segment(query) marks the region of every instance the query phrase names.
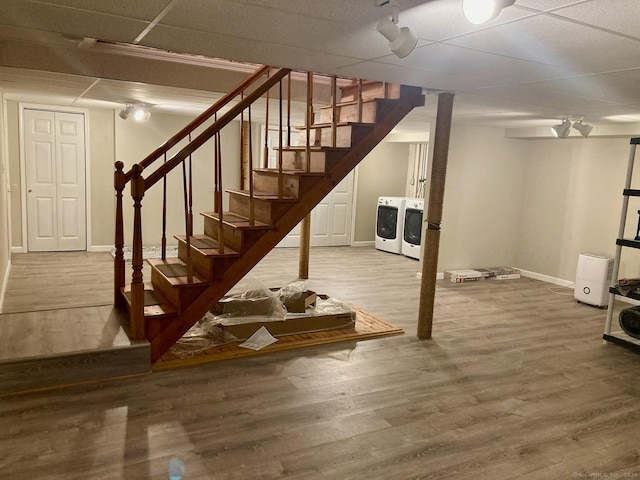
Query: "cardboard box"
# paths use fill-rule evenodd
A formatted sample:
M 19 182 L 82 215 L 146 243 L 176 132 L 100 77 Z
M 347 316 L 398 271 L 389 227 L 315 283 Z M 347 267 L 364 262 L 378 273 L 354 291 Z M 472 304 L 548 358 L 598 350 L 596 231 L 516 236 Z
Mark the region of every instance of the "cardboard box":
M 465 269 L 467 270 L 453 270 L 444 272 L 444 278 L 454 283 L 460 283 L 472 281 L 476 281 L 482 278 L 482 273 L 476 270 Z
M 284 304 L 286 308 L 288 313 L 305 313 L 308 307 L 315 305 L 317 298 L 317 294 L 312 291 L 304 291 L 289 296 L 284 299 Z
M 259 321 L 241 324 L 229 325 L 220 324 L 219 327 L 224 333 L 228 333 L 241 340 L 247 339 L 263 326 L 267 329 L 272 336 L 276 337 L 297 334 L 336 329 L 351 328 L 355 327 L 355 311 L 328 315 L 299 315 L 289 316 L 285 321 Z

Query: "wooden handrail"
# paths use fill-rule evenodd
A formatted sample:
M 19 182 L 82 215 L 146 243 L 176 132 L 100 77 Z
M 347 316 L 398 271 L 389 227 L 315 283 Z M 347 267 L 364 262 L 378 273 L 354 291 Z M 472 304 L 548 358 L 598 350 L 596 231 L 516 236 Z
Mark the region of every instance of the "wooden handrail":
M 226 94 L 215 103 L 168 140 L 141 161 L 139 164 L 143 169 L 147 167 L 200 126 L 223 107 L 227 104 L 265 73 L 269 71 L 270 66 L 265 65 L 258 69 L 232 90 Z M 130 170 L 126 175 L 125 180 L 129 181 L 132 175 Z
M 273 75 L 252 92 L 239 102 L 186 146 L 172 157 L 167 163 L 162 165 L 145 179 L 145 185 L 147 190 L 172 170 L 185 158 L 196 150 L 234 119 L 246 108 L 260 97 L 289 73 L 291 69 L 281 69 Z

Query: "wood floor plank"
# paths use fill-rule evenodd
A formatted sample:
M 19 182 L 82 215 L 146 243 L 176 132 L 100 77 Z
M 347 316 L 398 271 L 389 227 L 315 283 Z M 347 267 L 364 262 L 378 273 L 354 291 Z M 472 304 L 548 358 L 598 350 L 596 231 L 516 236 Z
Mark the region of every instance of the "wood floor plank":
M 529 278 L 459 284 L 437 283 L 433 340 L 420 342 L 415 336 L 419 285 L 417 261 L 367 248 L 311 248 L 309 288 L 355 305 L 405 330 L 404 335 L 295 350 L 157 372 L 146 376 L 0 398 L 0 467 L 17 479 L 166 479 L 169 461 L 175 456 L 186 463 L 185 479 L 406 479 L 515 478 L 528 480 L 573 478 L 576 473 L 639 475 L 637 436 L 640 424 L 637 402 L 640 395 L 640 356 L 617 346 L 602 344 L 601 336 L 606 312 L 549 291 L 549 285 Z M 251 273 L 270 286 L 282 286 L 297 276 L 297 249 L 275 249 Z M 7 333 L 0 322 L 0 338 Z

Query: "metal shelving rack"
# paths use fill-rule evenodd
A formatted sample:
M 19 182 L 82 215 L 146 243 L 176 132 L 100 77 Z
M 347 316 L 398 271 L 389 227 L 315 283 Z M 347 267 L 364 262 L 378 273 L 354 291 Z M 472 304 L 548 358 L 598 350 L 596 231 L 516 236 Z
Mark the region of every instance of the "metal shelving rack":
M 612 284 L 609 290 L 609 300 L 606 319 L 605 328 L 603 336 L 604 341 L 620 345 L 640 353 L 640 340 L 633 338 L 622 332 L 613 334 L 611 331 L 616 296 L 620 296 L 624 295 L 615 287 L 618 279 L 622 249 L 624 247 L 640 249 L 640 241 L 633 239 L 624 239 L 624 235 L 630 197 L 640 197 L 640 189 L 631 189 L 632 178 L 637 146 L 640 142 L 640 138 L 632 138 L 630 141 L 630 148 L 626 180 L 623 192 L 623 201 L 618 236 L 616 242 L 616 250 L 614 260 L 612 279 Z M 623 296 L 640 301 L 640 293 L 632 292 Z

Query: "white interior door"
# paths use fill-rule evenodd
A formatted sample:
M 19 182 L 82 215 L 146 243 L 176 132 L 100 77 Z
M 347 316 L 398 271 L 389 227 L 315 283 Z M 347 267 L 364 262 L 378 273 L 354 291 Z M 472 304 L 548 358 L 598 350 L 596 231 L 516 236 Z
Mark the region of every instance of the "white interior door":
M 27 229 L 27 247 L 29 251 L 53 251 L 86 250 L 85 148 L 84 127 L 84 114 L 25 109 L 24 114 L 25 169 L 26 187 Z
M 352 171 L 311 211 L 311 231 L 310 246 L 335 246 L 350 245 L 351 237 L 351 221 L 352 215 L 354 174 Z M 283 247 L 298 247 L 300 243 L 300 225 L 298 225 L 277 245 Z

